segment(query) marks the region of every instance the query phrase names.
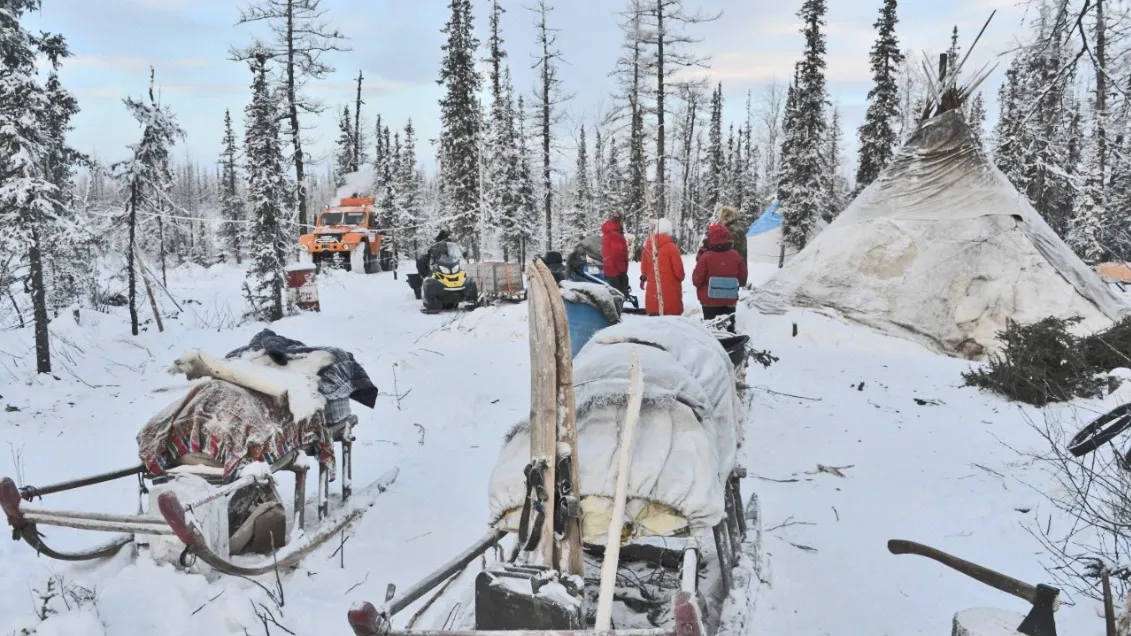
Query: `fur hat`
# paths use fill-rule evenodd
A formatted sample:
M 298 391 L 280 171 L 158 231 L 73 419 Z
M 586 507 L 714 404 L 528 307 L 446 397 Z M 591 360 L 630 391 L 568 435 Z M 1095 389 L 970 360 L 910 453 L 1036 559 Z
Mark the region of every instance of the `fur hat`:
M 719 222 L 723 225 L 728 225 L 739 219 L 739 213 L 737 209 L 729 206 L 725 206 L 720 209 L 719 216 Z
M 672 231 L 672 224 L 670 220 L 666 218 L 661 218 L 656 221 L 656 234 L 662 234 L 671 235 Z

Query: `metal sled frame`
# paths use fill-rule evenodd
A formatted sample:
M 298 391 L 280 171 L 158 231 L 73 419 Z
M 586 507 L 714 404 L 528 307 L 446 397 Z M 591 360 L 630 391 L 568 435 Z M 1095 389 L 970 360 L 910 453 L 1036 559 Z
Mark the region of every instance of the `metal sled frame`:
M 39 553 L 53 559 L 74 562 L 110 557 L 135 540 L 138 535 L 174 535 L 184 543 L 187 551 L 222 573 L 253 576 L 295 564 L 320 544 L 362 514 L 363 510 L 343 511 L 329 521 L 329 470 L 319 464 L 318 521 L 327 521 L 314 535 L 299 534 L 297 539 L 282 548 L 262 565 L 240 566 L 211 550 L 191 513 L 194 508 L 231 495 L 248 484 L 273 482 L 272 476 L 248 475 L 218 487 L 206 497 L 190 502 L 181 502 L 173 491 L 162 493 L 158 498 L 159 516 L 151 514 L 125 515 L 48 509 L 30 505 L 36 498 L 137 475 L 143 494 L 145 490 L 144 480 L 156 478 L 140 466 L 42 487 L 26 486 L 20 487 L 9 477 L 0 478 L 0 507 L 13 530 L 13 540 L 23 540 Z M 37 527 L 41 525 L 96 531 L 125 533 L 99 546 L 79 552 L 59 552 L 47 545 Z M 301 532 L 305 524 L 306 482 L 307 465 L 298 461 L 300 453 L 306 454 L 312 449 L 305 447 L 293 450 L 270 467 L 271 474 L 285 469 L 295 473 L 293 532 Z M 353 427 L 358 423 L 355 414 L 344 419 L 330 427 L 332 439 L 341 445 L 342 504 L 351 496 Z M 215 483 L 216 475 L 213 468 L 184 464 L 174 468 L 170 473 L 195 474 Z
M 392 618 L 424 596 L 464 570 L 471 562 L 497 545 L 507 532 L 492 529 L 457 556 L 399 595 L 391 583 L 384 605 L 378 607 L 369 602 L 362 602 L 354 606 L 346 615 L 355 636 L 707 636 L 701 615 L 699 590 L 700 544 L 695 537 L 687 540 L 682 551 L 680 588 L 672 597 L 674 624 L 667 628 L 610 630 L 507 630 L 503 631 L 471 630 L 392 630 Z M 740 482 L 747 472 L 739 466 L 730 474 L 725 491 L 725 509 L 728 516 L 712 529 L 724 594 L 728 596 L 734 584 L 733 571 L 741 555 L 750 546 L 760 546 L 760 517 L 758 499 L 753 494 L 743 510 Z

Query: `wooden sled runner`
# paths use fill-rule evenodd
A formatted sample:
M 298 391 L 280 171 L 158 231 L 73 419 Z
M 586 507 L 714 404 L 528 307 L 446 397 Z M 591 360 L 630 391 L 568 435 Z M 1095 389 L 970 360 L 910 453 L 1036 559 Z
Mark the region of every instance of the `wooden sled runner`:
M 391 583 L 383 604 L 356 603 L 346 617 L 356 636 L 678 636 L 745 636 L 760 573 L 761 522 L 756 495 L 743 504 L 740 483 L 746 471 L 735 466 L 722 486 L 722 520 L 712 527 L 662 538 L 662 543 L 645 538 L 622 545 L 626 495 L 635 430 L 644 394 L 641 357 L 634 357 L 625 416 L 616 450 L 621 453 L 606 547 L 583 541 L 582 518 L 586 507 L 580 489 L 577 411 L 569 331 L 559 290 L 546 264 L 536 260 L 527 271 L 531 359 L 530 463 L 526 466 L 527 494 L 512 554 L 484 567 L 475 578 L 473 625 L 459 624 L 438 629 L 412 629 L 417 613 L 405 628 L 394 628 L 394 617 L 431 593 L 430 605 L 443 595 L 449 584 L 493 548 L 502 556 L 509 530 L 497 524 L 459 554 L 420 581 L 399 592 Z M 646 578 L 650 572 L 657 581 L 654 598 L 632 598 L 615 591 L 617 578 Z M 734 342 L 722 345 L 716 355 L 731 357 Z M 626 617 L 613 628 L 614 609 Z M 650 346 L 633 344 L 634 351 Z
M 174 539 L 184 545 L 177 562 L 184 568 L 192 567 L 198 559 L 220 573 L 253 576 L 292 566 L 362 515 L 373 497 L 387 489 L 399 475 L 395 467 L 365 489 L 362 497 L 351 497 L 353 430 L 359 420 L 345 409 L 338 421 L 325 425 L 325 438 L 340 449 L 341 487 L 337 505 L 331 510 L 330 466 L 318 461 L 317 527 L 306 530 L 306 479 L 311 463 L 309 456 L 318 453 L 320 443 L 297 444 L 276 458 L 266 455 L 264 460 L 250 463 L 238 474 L 225 478 L 224 464 L 203 453 L 189 452 L 155 471 L 147 464 L 46 486 L 18 486 L 12 478 L 0 477 L 0 507 L 13 531 L 13 539 L 23 541 L 45 557 L 65 561 L 86 561 L 111 557 L 129 544 L 153 544 Z M 35 501 L 49 495 L 131 477 L 138 480 L 140 495 L 150 494 L 150 511 L 132 515 L 53 509 L 34 505 Z M 242 378 L 221 362 L 198 352 L 182 358 L 194 364 L 198 377 L 209 376 L 212 382 L 230 382 L 261 395 L 286 399 L 275 387 Z M 40 528 L 49 526 L 118 534 L 112 540 L 85 550 L 66 552 L 51 548 Z M 282 470 L 294 473 L 293 510 L 288 520 L 277 491 L 275 475 Z M 229 505 L 241 500 L 250 510 L 234 533 L 228 534 Z M 222 532 L 222 540 L 216 540 L 218 526 Z M 238 552 L 229 541 L 241 543 Z

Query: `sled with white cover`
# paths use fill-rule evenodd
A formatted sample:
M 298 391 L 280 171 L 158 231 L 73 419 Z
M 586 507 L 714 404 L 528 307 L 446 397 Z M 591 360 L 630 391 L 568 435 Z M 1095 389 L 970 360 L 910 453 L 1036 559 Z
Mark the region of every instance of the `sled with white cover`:
M 393 586 L 381 607 L 363 601 L 349 610 L 348 621 L 357 636 L 478 636 L 506 632 L 636 636 L 745 635 L 758 581 L 760 525 L 757 497 L 743 503 L 740 483 L 746 472 L 736 463 L 746 412 L 735 364 L 722 342 L 701 323 L 678 317 L 653 318 L 614 325 L 600 331 L 571 360 L 569 334 L 559 290 L 545 264 L 536 261 L 528 270 L 531 358 L 531 416 L 509 433 L 489 483 L 490 528 L 483 537 L 423 580 L 398 593 Z M 477 572 L 472 611 L 455 598 L 443 603 L 448 586 L 494 546 L 502 558 Z M 434 597 L 404 626 L 396 615 L 431 593 Z M 431 610 L 436 628 L 413 629 L 415 622 Z
M 131 543 L 148 546 L 151 556 L 191 568 L 198 560 L 222 573 L 252 576 L 293 565 L 364 512 L 366 506 L 351 501 L 352 444 L 357 417 L 349 412 L 350 397 L 372 408 L 377 390 L 349 354 L 335 349 L 312 349 L 264 330 L 248 347 L 220 360 L 196 350 L 180 357 L 169 371 L 197 381 L 187 393 L 152 418 L 138 434 L 139 466 L 43 487 L 19 486 L 10 478 L 0 478 L 0 505 L 17 541 L 21 539 L 46 557 L 67 561 L 82 561 L 110 557 Z M 43 496 L 136 476 L 141 495 L 148 495 L 148 509 L 132 515 L 51 509 L 33 504 Z M 85 551 L 63 552 L 52 549 L 41 529 L 50 526 L 119 534 L 111 541 Z M 317 527 L 306 530 L 306 477 L 313 463 L 318 463 Z M 293 504 L 289 519 L 274 476 L 280 471 L 294 472 Z M 338 509 L 330 510 L 330 484 L 336 477 L 335 445 L 341 449 L 341 492 Z M 397 477 L 395 468 L 364 491 L 365 499 L 385 490 Z

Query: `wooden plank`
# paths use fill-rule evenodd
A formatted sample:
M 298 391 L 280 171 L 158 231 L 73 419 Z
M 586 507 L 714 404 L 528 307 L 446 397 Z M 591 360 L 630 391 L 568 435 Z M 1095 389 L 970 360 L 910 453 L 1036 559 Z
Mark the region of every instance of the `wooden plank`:
M 575 496 L 580 497 L 580 474 L 577 441 L 576 408 L 572 367 L 572 352 L 568 321 L 559 287 L 548 267 L 543 262 L 536 262 L 537 267 L 552 309 L 554 325 L 557 389 L 556 393 L 557 405 L 556 435 L 558 444 L 566 447 L 570 455 L 570 472 Z M 584 565 L 580 519 L 574 518 L 567 520 L 564 538 L 560 546 L 562 563 L 567 573 L 580 576 L 584 576 Z
M 530 430 L 532 462 L 546 461 L 547 467 L 543 473 L 546 497 L 543 503 L 546 514 L 537 548 L 529 557 L 529 563 L 559 569 L 554 560 L 554 537 L 552 517 L 555 506 L 555 496 L 554 487 L 556 471 L 555 462 L 557 441 L 556 404 L 556 366 L 554 348 L 554 326 L 545 286 L 539 283 L 540 275 L 534 262 L 527 269 L 528 288 L 532 291 L 528 302 L 529 338 L 531 369 L 531 383 Z
M 598 601 L 596 612 L 595 628 L 600 631 L 611 629 L 613 597 L 618 565 L 630 467 L 635 439 L 635 430 L 640 414 L 643 393 L 642 376 L 638 350 L 634 345 L 630 370 L 629 400 L 625 422 L 621 430 L 619 444 L 620 448 L 618 468 L 612 512 L 606 535 L 606 542 L 601 571 Z

